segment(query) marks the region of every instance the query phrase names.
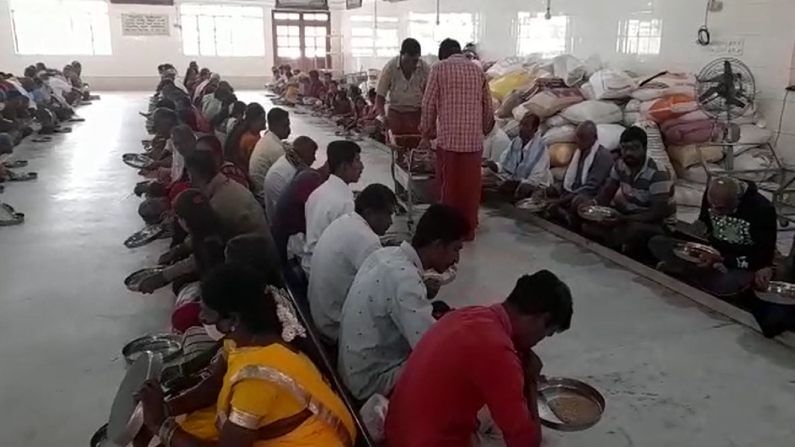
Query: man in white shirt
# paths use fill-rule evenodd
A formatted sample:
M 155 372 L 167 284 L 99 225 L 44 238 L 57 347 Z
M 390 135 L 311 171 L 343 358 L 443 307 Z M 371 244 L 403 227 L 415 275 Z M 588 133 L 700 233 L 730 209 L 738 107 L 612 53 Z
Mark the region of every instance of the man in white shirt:
M 303 136 L 299 136 L 292 144 L 284 143 L 285 153 L 271 167 L 265 177 L 262 194 L 263 198 L 262 201 L 270 220 L 274 216 L 276 204 L 283 191 L 295 175 L 300 171 L 311 166 L 316 159 L 317 143 L 309 137 Z
M 370 184 L 355 198 L 355 211 L 341 216 L 328 226 L 319 239 L 312 257 L 308 296 L 313 321 L 318 330 L 329 344 L 336 344 L 338 337 L 341 310 L 349 289 L 359 268 L 368 256 L 382 246 L 379 237 L 384 235 L 392 223 L 392 218 L 397 202 L 395 195 L 389 188 L 381 184 Z
M 405 242 L 400 247 L 388 247 L 377 250 L 366 259 L 357 273 L 342 308 L 339 338 L 339 372 L 343 381 L 356 399 L 365 400 L 375 394 L 389 395 L 411 351 L 435 320 L 432 314 L 433 310 L 423 278 L 424 271 L 431 270 L 442 273 L 458 262 L 460 250 L 469 231 L 469 224 L 460 211 L 446 205 L 436 204 L 430 207 L 420 220 L 411 243 Z
M 304 254 L 301 261 L 302 268 L 308 277 L 310 275 L 311 263 L 311 258 L 316 244 L 323 232 L 334 220 L 343 215 L 354 211 L 354 200 L 353 193 L 348 185 L 359 181 L 363 168 L 360 157 L 361 149 L 355 142 L 339 140 L 330 143 L 327 150 L 330 175 L 328 179 L 309 196 L 305 206 L 306 223 L 307 227 Z
M 257 142 L 252 152 L 249 162 L 249 176 L 251 180 L 251 188 L 257 198 L 264 204 L 263 188 L 266 175 L 273 164 L 285 153 L 285 149 L 282 140 L 288 138 L 291 132 L 289 116 L 288 112 L 280 108 L 272 108 L 267 115 L 268 132 Z
M 224 107 L 232 103 L 234 93 L 233 89 L 229 83 L 225 81 L 220 81 L 218 87 L 215 92 L 205 95 L 202 99 L 202 114 L 207 121 L 210 122 L 220 113 Z

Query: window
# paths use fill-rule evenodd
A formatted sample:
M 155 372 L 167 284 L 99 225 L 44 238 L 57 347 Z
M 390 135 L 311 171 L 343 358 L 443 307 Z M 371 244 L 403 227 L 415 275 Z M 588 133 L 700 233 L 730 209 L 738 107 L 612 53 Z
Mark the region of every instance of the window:
M 373 22 L 373 16 L 369 16 L 355 15 L 350 17 L 351 23 L 351 52 L 354 57 L 370 57 L 374 56 L 385 57 L 391 57 L 399 53 L 399 42 L 398 27 L 399 21 L 398 17 L 382 16 L 377 17 L 377 28 Z
M 327 30 L 326 26 L 304 26 L 304 39 L 305 57 L 326 57 L 327 53 L 326 46 Z
M 279 44 L 277 48 L 277 57 L 292 58 L 301 58 L 300 31 L 300 27 L 297 25 L 278 25 L 276 28 L 276 39 Z
M 661 45 L 662 19 L 656 19 L 644 20 L 638 19 L 629 19 L 619 21 L 617 45 L 617 52 L 625 54 L 648 55 L 656 55 L 660 53 Z
M 534 14 L 529 12 L 518 12 L 518 55 L 525 56 L 536 54 L 546 58 L 554 57 L 563 54 L 567 51 L 567 34 L 568 18 L 564 16 L 552 16 L 548 21 L 543 13 Z
M 463 46 L 468 43 L 477 41 L 478 16 L 470 13 L 442 13 L 439 18 L 439 25 L 436 24 L 436 13 L 415 13 L 411 12 L 409 16 L 409 35 L 417 39 L 420 43 L 424 54 L 436 54 L 440 42 L 446 38 L 454 38 Z
M 10 7 L 15 44 L 16 54 L 45 55 L 111 55 L 111 38 L 107 3 L 103 0 L 11 0 Z
M 243 6 L 184 3 L 180 8 L 182 27 L 183 51 L 185 55 L 220 56 L 234 57 L 257 56 L 264 56 L 265 52 L 264 45 L 263 8 L 255 6 Z

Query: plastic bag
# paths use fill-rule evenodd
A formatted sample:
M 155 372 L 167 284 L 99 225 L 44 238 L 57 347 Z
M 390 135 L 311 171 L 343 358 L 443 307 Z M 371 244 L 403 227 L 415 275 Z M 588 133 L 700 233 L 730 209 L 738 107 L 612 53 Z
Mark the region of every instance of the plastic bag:
M 707 185 L 682 180 L 676 181 L 674 192 L 674 199 L 677 206 L 695 207 L 700 208 L 702 204 L 703 196 Z
M 501 101 L 513 91 L 529 88 L 537 78 L 537 76 L 529 71 L 525 70 L 519 70 L 494 79 L 489 82 L 489 87 L 493 97 Z
M 609 69 L 605 69 L 597 72 L 592 75 L 588 82 L 593 90 L 595 99 L 599 100 L 604 99 L 617 99 L 629 97 L 636 87 L 634 80 L 624 72 Z
M 597 129 L 598 141 L 601 146 L 610 151 L 611 151 L 619 147 L 621 134 L 626 130 L 624 126 L 617 124 L 598 124 Z
M 563 89 L 553 89 L 543 90 L 535 94 L 527 101 L 515 109 L 513 115 L 515 119 L 521 119 L 521 117 L 517 118 L 517 115 L 524 116 L 528 111 L 534 113 L 542 119 L 554 115 L 565 108 L 583 101 L 584 99 L 578 89 L 568 88 Z
M 723 152 L 721 146 L 703 146 L 699 149 L 695 144 L 680 146 L 669 145 L 666 149 L 672 164 L 677 170 L 686 169 L 692 166 L 700 164 L 702 155 L 706 163 L 711 163 L 720 162 L 723 158 Z
M 568 166 L 577 148 L 575 144 L 571 143 L 556 143 L 549 146 L 548 150 L 550 161 L 550 167 L 552 168 Z
M 549 127 L 557 127 L 566 125 L 571 123 L 567 120 L 558 114 L 557 114 L 550 117 L 545 120 L 544 124 Z
M 641 85 L 632 93 L 632 97 L 644 101 L 648 101 L 667 96 L 682 94 L 689 96 L 695 96 L 695 89 L 696 81 L 695 76 L 689 73 L 665 73 L 650 80 L 640 80 Z
M 672 179 L 675 179 L 676 173 L 666 152 L 661 133 L 656 123 L 648 120 L 642 120 L 635 124 L 637 126 L 643 129 L 647 135 L 647 156 L 653 159 L 659 168 L 665 168 L 669 173 Z
M 496 116 L 499 118 L 507 118 L 512 116 L 513 109 L 520 105 L 523 101 L 523 93 L 519 91 L 514 91 L 508 95 L 496 110 Z
M 485 139 L 483 144 L 484 148 L 482 157 L 485 159 L 489 159 L 494 161 L 498 161 L 500 156 L 511 144 L 511 140 L 504 131 L 496 126 L 495 125 L 490 133 Z
M 385 397 L 379 394 L 375 394 L 367 400 L 359 411 L 360 416 L 364 425 L 372 440 L 378 444 L 385 442 L 385 437 L 384 426 L 389 404 L 389 400 Z
M 698 110 L 698 104 L 692 96 L 681 94 L 666 96 L 655 100 L 642 103 L 641 107 L 641 111 L 645 117 L 659 123 L 663 123 L 688 113 Z
M 554 127 L 547 130 L 543 135 L 544 142 L 548 145 L 559 143 L 570 143 L 575 141 L 576 127 L 573 125 L 569 124 L 562 126 Z
M 683 145 L 704 143 L 710 141 L 722 132 L 722 125 L 711 120 L 707 120 L 690 122 L 679 122 L 676 120 L 672 123 L 670 121 L 661 126 L 667 142 L 674 145 Z
M 597 124 L 605 124 L 621 122 L 623 118 L 623 113 L 620 107 L 613 103 L 602 101 L 589 100 L 571 106 L 565 109 L 561 112 L 561 116 L 571 122 L 578 124 L 590 120 Z
M 571 55 L 566 54 L 555 57 L 552 64 L 553 68 L 554 76 L 563 79 L 568 86 L 573 86 L 579 83 L 586 76 L 586 68 L 582 61 Z

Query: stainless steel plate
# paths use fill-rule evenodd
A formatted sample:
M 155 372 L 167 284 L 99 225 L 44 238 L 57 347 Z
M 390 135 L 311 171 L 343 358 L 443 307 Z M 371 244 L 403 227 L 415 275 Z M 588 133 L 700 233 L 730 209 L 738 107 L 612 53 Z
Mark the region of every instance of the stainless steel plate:
M 617 217 L 619 213 L 614 209 L 609 207 L 593 205 L 591 206 L 587 206 L 579 209 L 579 214 L 581 218 L 591 221 L 596 222 L 601 222 L 613 218 Z
M 90 447 L 110 447 L 110 446 L 107 440 L 107 424 L 105 424 L 99 428 L 90 439 Z
M 547 204 L 546 200 L 540 200 L 534 197 L 530 197 L 519 201 L 515 204 L 516 208 L 530 212 L 535 213 L 542 211 L 546 208 Z
M 166 225 L 162 223 L 149 225 L 134 233 L 124 241 L 124 245 L 129 248 L 136 248 L 145 245 L 158 238 L 163 233 L 166 231 Z
M 126 287 L 130 290 L 136 292 L 140 291 L 140 285 L 142 281 L 146 278 L 150 276 L 158 273 L 162 271 L 162 268 L 158 267 L 159 268 L 147 268 L 136 271 L 129 275 L 124 281 Z
M 777 281 L 771 281 L 766 291 L 757 291 L 758 298 L 764 301 L 776 304 L 795 306 L 795 284 Z
M 142 355 L 129 367 L 125 376 L 120 385 L 112 405 L 107 430 L 107 439 L 119 446 L 127 446 L 135 437 L 143 425 L 143 408 L 135 398 L 135 394 L 139 392 L 145 381 L 159 379 L 163 365 L 161 355 L 147 352 Z
M 596 389 L 585 383 L 574 379 L 564 378 L 548 378 L 538 384 L 538 409 L 542 424 L 550 428 L 562 431 L 580 431 L 591 427 L 599 421 L 605 409 L 605 399 Z
M 180 337 L 174 334 L 159 334 L 161 335 L 146 336 L 135 339 L 126 344 L 122 349 L 122 353 L 128 365 L 132 365 L 143 353 L 150 352 L 160 354 L 164 363 L 170 362 L 180 356 L 182 348 Z
M 715 257 L 720 257 L 720 252 L 714 248 L 710 246 L 693 242 L 684 242 L 686 243 L 681 243 L 674 247 L 673 252 L 676 256 L 686 261 L 693 263 L 701 263 L 701 256 L 704 255 Z
M 132 153 L 126 153 L 122 155 L 122 161 L 129 166 L 137 169 L 141 169 L 146 167 L 154 161 L 148 156 L 144 154 Z

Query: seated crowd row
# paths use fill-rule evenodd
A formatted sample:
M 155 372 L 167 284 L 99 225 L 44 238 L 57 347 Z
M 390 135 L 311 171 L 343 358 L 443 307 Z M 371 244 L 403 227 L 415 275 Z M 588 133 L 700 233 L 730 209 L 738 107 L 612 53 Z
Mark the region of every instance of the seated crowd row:
M 141 389 L 146 425 L 136 441 L 144 446 L 155 434 L 165 446 L 200 445 L 259 446 L 278 439 L 279 445 L 352 446 L 358 436 L 353 416 L 359 407 L 344 405 L 343 394 L 360 404 L 379 395 L 390 400 L 384 435 L 389 445 L 467 445 L 476 433 L 497 425 L 509 445 L 539 445 L 541 432 L 534 401 L 541 363 L 531 348 L 548 335 L 569 329 L 573 303 L 568 287 L 547 270 L 521 277 L 504 303 L 488 307 L 473 307 L 444 313 L 445 305 L 432 303 L 440 284 L 425 279 L 428 270 L 441 274 L 459 261 L 459 253 L 471 229 L 456 209 L 437 203 L 424 212 L 410 241 L 383 248 L 380 237 L 390 228 L 398 200 L 385 185 L 371 184 L 355 195 L 349 185 L 359 182 L 363 169 L 360 146 L 350 141 L 334 141 L 326 148 L 326 163 L 313 169 L 318 144 L 304 135 L 285 143 L 291 132 L 289 114 L 276 106 L 267 112 L 256 102 L 240 107 L 242 115 L 233 115 L 237 103 L 232 86 L 207 70 L 198 71 L 196 82 L 178 82 L 173 66 L 161 66 L 162 80 L 146 114 L 153 137 L 146 154 L 154 161 L 140 172 L 150 179 L 136 185 L 136 192 L 145 197 L 138 211 L 147 223 L 173 222 L 172 248 L 160 258 L 163 270 L 143 280 L 139 289 L 148 294 L 171 283 L 177 297 L 171 325 L 186 336 L 185 355 L 218 348 L 221 353 L 202 373 L 205 378 L 195 387 L 166 397 L 158 383 Z M 328 385 L 328 375 L 341 378 L 341 390 Z M 472 353 L 489 360 L 472 366 L 469 361 Z M 306 332 L 319 333 L 319 343 L 312 347 Z M 293 302 L 308 319 L 301 321 L 293 312 Z M 444 424 L 432 422 L 437 414 L 447 415 Z M 487 405 L 491 416 L 477 414 Z

